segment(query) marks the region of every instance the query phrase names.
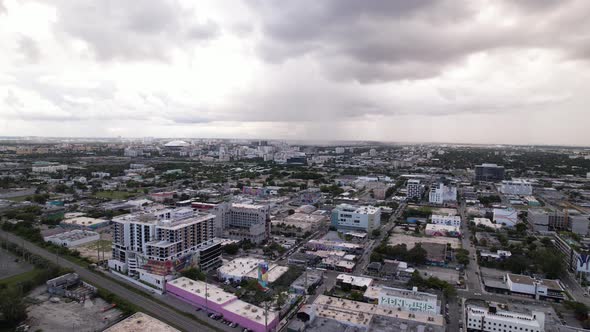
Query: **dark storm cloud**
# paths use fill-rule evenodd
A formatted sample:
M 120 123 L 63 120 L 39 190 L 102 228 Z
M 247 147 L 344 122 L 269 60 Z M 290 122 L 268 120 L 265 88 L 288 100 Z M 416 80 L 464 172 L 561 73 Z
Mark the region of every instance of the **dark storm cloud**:
M 574 57 L 587 55 L 590 28 L 587 17 L 590 1 L 502 1 L 486 3 L 499 8 L 496 21 L 483 22 L 477 18 L 484 8 L 473 1 L 437 1 L 375 0 L 367 1 L 339 0 L 317 1 L 311 0 L 283 2 L 261 0 L 251 3 L 254 11 L 260 15 L 262 37 L 257 49 L 264 60 L 274 63 L 279 63 L 288 59 L 305 55 L 315 58 L 328 76 L 337 79 L 350 79 L 362 82 L 374 82 L 435 77 L 450 65 L 457 65 L 470 54 L 502 48 L 527 48 L 531 47 L 556 49 Z M 511 25 L 496 24 L 505 18 L 503 14 L 515 14 L 517 22 Z
M 104 0 L 106 1 L 79 0 L 60 3 L 57 7 L 58 11 L 58 22 L 56 26 L 56 30 L 76 39 L 82 40 L 88 44 L 94 53 L 97 59 L 105 61 L 118 59 L 127 60 L 141 60 L 148 59 L 167 60 L 170 51 L 175 48 L 190 46 L 187 42 L 201 42 L 213 39 L 218 36 L 220 29 L 218 25 L 212 21 L 204 19 L 200 21 L 194 18 L 191 12 L 184 10 L 175 0 L 164 0 L 144 2 Z

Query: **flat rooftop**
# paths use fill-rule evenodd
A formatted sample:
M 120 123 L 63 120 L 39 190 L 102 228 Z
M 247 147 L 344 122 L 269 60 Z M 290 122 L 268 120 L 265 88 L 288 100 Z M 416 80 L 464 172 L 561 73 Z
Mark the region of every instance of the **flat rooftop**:
M 558 280 L 544 279 L 537 280 L 531 277 L 525 275 L 507 274 L 508 278 L 514 283 L 524 284 L 529 285 L 534 285 L 535 282 L 538 282 L 543 285 L 550 289 L 564 291 Z
M 161 321 L 146 314 L 141 312 L 138 312 L 104 330 L 104 332 L 180 332 L 180 331 Z
M 369 206 L 356 206 L 348 204 L 341 204 L 336 207 L 337 210 L 355 213 L 360 214 L 374 214 L 381 210 L 380 209 L 379 207 Z
M 499 310 L 495 313 L 491 313 L 485 308 L 474 306 L 468 306 L 467 309 L 469 314 L 476 315 L 484 316 L 492 318 L 493 317 L 497 317 L 503 321 L 509 322 L 513 325 L 519 324 L 522 325 L 527 325 L 531 327 L 537 328 L 541 327 L 538 321 L 531 315 Z
M 368 278 L 364 277 L 350 275 L 344 274 L 339 274 L 336 279 L 344 283 L 350 284 L 354 286 L 361 287 L 365 286 L 369 287 L 372 284 L 373 280 L 372 278 Z
M 233 208 L 252 209 L 262 209 L 266 207 L 265 205 L 254 204 L 238 203 L 234 203 L 230 206 Z
M 251 304 L 240 300 L 236 300 L 227 305 L 224 306 L 224 309 L 239 315 L 250 320 L 263 325 L 265 324 L 265 316 L 264 309 Z M 278 317 L 277 313 L 269 310 L 268 312 L 267 321 L 271 322 Z
M 244 258 L 238 258 L 234 259 L 226 264 L 223 264 L 218 270 L 219 273 L 236 276 L 245 276 L 254 269 L 256 269 L 260 263 L 264 262 L 264 260 L 250 257 Z
M 268 282 L 270 283 L 274 282 L 284 274 L 289 268 L 285 266 L 280 266 L 275 264 L 271 264 L 269 267 L 268 274 Z M 255 269 L 251 271 L 245 276 L 255 279 L 258 278 L 258 271 L 259 270 Z
M 437 295 L 429 293 L 416 290 L 412 290 L 396 288 L 381 286 L 383 287 L 378 287 L 380 292 L 386 295 L 412 299 L 420 301 L 437 301 Z
M 86 226 L 86 227 L 95 225 L 105 223 L 108 221 L 103 219 L 94 218 L 79 216 L 80 217 L 75 217 L 63 220 L 61 223 L 64 224 L 80 226 Z
M 162 228 L 171 229 L 178 229 L 190 224 L 198 223 L 215 218 L 214 215 L 207 213 L 194 212 L 194 214 L 181 216 L 181 215 L 176 216 L 176 218 L 166 219 L 158 219 L 156 215 L 161 215 L 169 212 L 172 214 L 173 209 L 157 209 L 159 210 L 152 211 L 152 210 L 136 212 L 119 216 L 113 218 L 113 222 L 129 222 L 147 224 L 157 225 Z
M 322 221 L 326 219 L 327 218 L 323 215 L 313 214 L 299 213 L 295 213 L 283 219 L 286 221 L 304 222 L 309 223 L 317 223 Z
M 221 305 L 237 298 L 236 296 L 230 293 L 226 292 L 222 289 L 214 285 L 210 284 L 206 284 L 205 282 L 192 280 L 186 277 L 182 277 L 169 282 L 168 283 L 183 290 L 203 298 L 205 297 L 205 291 L 207 288 L 208 301 Z
M 73 241 L 82 239 L 99 235 L 99 233 L 90 231 L 80 230 L 73 230 L 66 232 L 57 234 L 45 237 L 44 240 L 47 241 L 51 239 L 66 240 Z
M 311 244 L 318 244 L 326 246 L 332 246 L 345 248 L 352 249 L 362 249 L 363 247 L 362 245 L 353 243 L 345 242 L 340 242 L 327 240 L 319 239 L 321 240 L 313 239 L 309 241 L 306 243 Z
M 423 323 L 438 326 L 444 326 L 444 321 L 443 316 L 419 312 L 415 311 L 409 312 L 394 310 L 391 308 L 378 306 L 378 305 L 326 296 L 324 295 L 319 295 L 314 302 L 317 308 L 318 316 L 330 318 L 340 321 L 347 321 L 353 324 L 368 326 L 373 316 L 376 315 Z
M 459 232 L 460 230 L 459 226 L 446 225 L 442 224 L 427 224 L 426 226 L 426 230 L 431 230 L 438 231 L 436 230 L 452 231 Z
M 426 243 L 441 244 L 445 245 L 450 242 L 452 248 L 460 248 L 460 242 L 457 238 L 441 237 L 418 237 L 405 234 L 393 233 L 388 239 L 388 245 L 394 246 L 400 244 L 406 244 L 408 250 L 414 247 L 416 243 L 422 243 L 422 247 L 424 248 Z

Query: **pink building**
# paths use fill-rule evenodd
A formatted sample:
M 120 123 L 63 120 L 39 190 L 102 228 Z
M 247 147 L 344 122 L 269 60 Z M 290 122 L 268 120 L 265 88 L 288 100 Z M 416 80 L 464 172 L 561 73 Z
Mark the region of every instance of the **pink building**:
M 224 319 L 234 322 L 245 328 L 258 332 L 275 331 L 279 321 L 278 313 L 269 311 L 266 318 L 263 309 L 243 301 L 237 299 L 235 295 L 226 292 L 222 289 L 216 286 L 199 281 L 195 281 L 184 277 L 182 277 L 166 283 L 166 291 L 171 294 L 197 307 L 204 308 L 223 315 Z M 207 297 L 204 296 L 207 291 Z

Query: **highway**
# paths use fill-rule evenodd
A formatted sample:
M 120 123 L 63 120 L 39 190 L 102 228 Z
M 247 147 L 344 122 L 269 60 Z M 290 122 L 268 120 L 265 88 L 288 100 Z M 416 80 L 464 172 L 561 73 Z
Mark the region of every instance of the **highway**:
M 105 289 L 130 302 L 142 308 L 145 312 L 178 328 L 185 331 L 203 331 L 207 332 L 220 331 L 220 329 L 215 329 L 208 326 L 204 325 L 198 321 L 176 311 L 167 306 L 160 304 L 121 285 L 82 267 L 65 259 L 56 259 L 56 255 L 34 244 L 14 235 L 0 230 L 0 238 L 18 245 L 23 245 L 30 252 L 44 258 L 57 263 L 60 266 L 71 269 L 79 275 L 83 279 L 91 284 Z

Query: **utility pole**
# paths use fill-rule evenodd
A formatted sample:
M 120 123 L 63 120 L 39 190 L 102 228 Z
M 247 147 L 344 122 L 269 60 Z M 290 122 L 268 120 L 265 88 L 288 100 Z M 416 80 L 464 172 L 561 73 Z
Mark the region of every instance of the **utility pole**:
M 209 313 L 208 308 L 208 290 L 207 275 L 206 273 L 205 286 L 205 300 L 206 298 L 205 306 L 207 314 Z
M 97 242 L 97 263 L 100 263 L 100 246 L 101 234 L 99 231 L 99 240 Z
M 268 325 L 267 327 L 268 321 L 267 323 L 268 315 L 268 301 L 266 301 L 265 304 L 265 332 L 269 331 L 268 330 Z

